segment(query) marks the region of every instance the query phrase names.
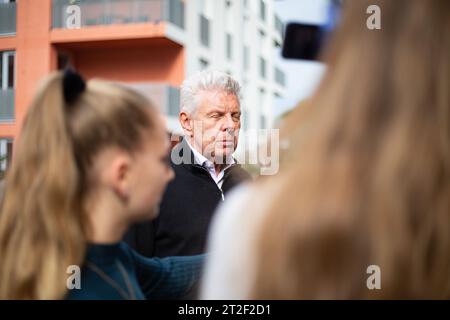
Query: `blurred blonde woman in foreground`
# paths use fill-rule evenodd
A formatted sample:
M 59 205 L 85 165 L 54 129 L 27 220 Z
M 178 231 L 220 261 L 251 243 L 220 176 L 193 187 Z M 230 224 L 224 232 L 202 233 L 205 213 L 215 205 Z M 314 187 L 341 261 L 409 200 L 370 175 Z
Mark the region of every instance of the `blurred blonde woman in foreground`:
M 279 174 L 239 190 L 219 212 L 211 233 L 210 248 L 213 253 L 207 264 L 202 293 L 202 298 L 271 299 L 333 299 L 450 298 L 450 2 L 445 0 L 372 1 L 346 1 L 341 24 L 326 52 L 327 73 L 316 93 L 309 102 L 307 113 L 297 109 L 291 116 L 282 133 L 290 145 Z M 376 3 L 381 9 L 382 30 L 369 30 L 366 26 L 366 7 Z M 367 267 L 377 265 L 381 272 L 380 290 L 368 290 L 367 283 Z
M 111 299 L 182 298 L 193 286 L 198 278 L 203 258 L 199 256 L 150 259 L 140 256 L 120 241 L 131 223 L 153 218 L 158 214 L 155 210 L 167 183 L 174 176 L 168 161 L 169 144 L 161 116 L 147 99 L 135 92 L 119 85 L 98 80 L 85 81 L 77 74 L 69 70 L 49 76 L 40 89 L 25 119 L 12 165 L 7 174 L 5 192 L 0 211 L 0 299 Z M 68 276 L 75 275 L 73 266 L 81 267 L 81 286 L 77 288 L 76 279 L 71 284 Z

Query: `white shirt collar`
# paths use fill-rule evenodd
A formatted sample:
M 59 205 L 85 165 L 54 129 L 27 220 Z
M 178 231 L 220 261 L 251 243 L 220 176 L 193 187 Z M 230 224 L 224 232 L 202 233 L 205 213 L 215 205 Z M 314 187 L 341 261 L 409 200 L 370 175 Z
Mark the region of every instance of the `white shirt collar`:
M 219 174 L 220 175 L 216 175 L 214 163 L 212 162 L 195 149 L 189 142 L 188 138 L 184 137 L 188 145 L 192 151 L 194 155 L 195 162 L 200 165 L 206 168 L 214 179 L 214 181 L 216 177 L 222 176 L 224 171 L 236 163 L 233 157 L 231 157 L 231 161 L 223 168 Z

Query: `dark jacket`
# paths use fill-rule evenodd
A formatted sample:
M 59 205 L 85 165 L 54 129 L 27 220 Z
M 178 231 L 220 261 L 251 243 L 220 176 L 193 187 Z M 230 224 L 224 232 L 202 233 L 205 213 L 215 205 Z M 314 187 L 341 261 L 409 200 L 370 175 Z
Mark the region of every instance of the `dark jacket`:
M 159 215 L 155 220 L 135 225 L 131 227 L 124 240 L 139 253 L 148 257 L 162 257 L 200 254 L 205 252 L 205 247 L 210 221 L 217 206 L 222 200 L 222 191 L 225 200 L 229 191 L 238 184 L 251 178 L 249 174 L 237 164 L 225 170 L 223 183 L 221 191 L 206 169 L 194 162 L 194 156 L 186 141 L 182 140 L 172 151 L 171 162 L 172 167 L 175 172 L 175 178 L 168 185 L 161 203 Z M 180 164 L 173 163 L 177 154 L 184 160 Z M 182 153 L 189 150 L 189 154 Z

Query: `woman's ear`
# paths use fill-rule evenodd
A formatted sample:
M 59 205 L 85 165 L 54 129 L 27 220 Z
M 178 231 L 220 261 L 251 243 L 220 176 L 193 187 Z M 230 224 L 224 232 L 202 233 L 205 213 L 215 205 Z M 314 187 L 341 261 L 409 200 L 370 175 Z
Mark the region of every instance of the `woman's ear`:
M 122 200 L 127 201 L 129 197 L 130 189 L 130 172 L 131 160 L 130 156 L 124 153 L 120 153 L 122 154 L 117 155 L 111 163 L 109 170 L 108 179 L 113 190 L 116 195 Z
M 188 116 L 186 112 L 181 112 L 179 115 L 179 120 L 182 127 L 186 135 L 193 137 L 194 133 L 193 127 L 193 123 L 192 119 Z

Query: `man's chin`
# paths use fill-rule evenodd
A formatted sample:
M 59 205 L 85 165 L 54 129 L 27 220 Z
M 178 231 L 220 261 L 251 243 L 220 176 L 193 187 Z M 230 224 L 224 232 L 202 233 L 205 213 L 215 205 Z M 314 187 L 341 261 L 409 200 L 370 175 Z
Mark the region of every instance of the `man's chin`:
M 222 151 L 224 152 L 219 152 L 214 156 L 215 162 L 215 163 L 222 164 L 228 164 L 231 162 L 232 158 L 232 154 L 234 153 L 234 149 L 232 147 L 229 151 L 227 150 Z

